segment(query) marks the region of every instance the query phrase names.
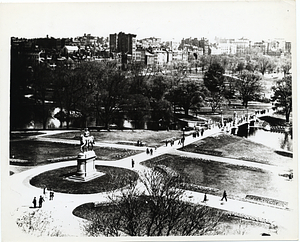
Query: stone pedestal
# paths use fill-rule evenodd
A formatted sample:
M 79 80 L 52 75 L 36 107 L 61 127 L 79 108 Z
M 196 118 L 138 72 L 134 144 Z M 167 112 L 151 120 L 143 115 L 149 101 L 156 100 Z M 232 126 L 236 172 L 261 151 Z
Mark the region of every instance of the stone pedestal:
M 77 170 L 76 174 L 68 177 L 67 179 L 73 181 L 84 182 L 89 181 L 96 178 L 101 176 L 105 174 L 101 172 L 97 172 L 95 168 L 95 163 L 96 155 L 94 151 L 86 151 L 88 152 L 79 153 L 77 160 Z

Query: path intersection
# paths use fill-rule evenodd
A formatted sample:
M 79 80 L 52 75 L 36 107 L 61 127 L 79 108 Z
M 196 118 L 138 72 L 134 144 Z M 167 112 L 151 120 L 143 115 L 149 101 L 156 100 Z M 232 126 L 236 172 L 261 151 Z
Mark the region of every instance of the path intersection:
M 257 219 L 259 221 L 266 221 L 278 226 L 278 239 L 285 239 L 287 235 L 290 237 L 297 237 L 297 233 L 298 223 L 292 224 L 290 221 L 297 221 L 297 205 L 294 200 L 289 201 L 288 208 L 283 208 L 245 201 L 230 199 L 226 202 L 221 202 L 218 196 L 208 195 L 209 200 L 204 204 L 202 201 L 205 194 L 198 192 L 186 191 L 184 197 L 186 201 L 224 210 L 230 212 Z M 16 219 L 25 212 L 32 211 L 31 207 L 33 196 L 37 197 L 43 193 L 42 189 L 33 186 L 29 184 L 30 179 L 39 174 L 47 171 L 64 167 L 77 165 L 76 159 L 64 162 L 59 162 L 51 164 L 34 167 L 28 170 L 17 173 L 9 177 L 9 187 L 8 191 L 10 196 L 9 203 L 9 210 L 5 211 L 12 219 L 8 219 L 8 223 L 11 229 L 15 228 L 15 236 L 20 235 L 25 236 L 16 225 Z M 54 219 L 51 226 L 55 227 L 67 236 L 84 236 L 83 225 L 85 221 L 73 215 L 72 211 L 78 206 L 85 203 L 100 202 L 106 202 L 108 193 L 86 194 L 68 194 L 55 192 L 55 199 L 50 201 L 48 196 L 42 208 L 36 210 L 42 210 Z M 207 159 L 222 162 L 239 165 L 244 165 L 264 169 L 278 174 L 287 168 L 239 160 L 185 152 L 176 150 L 181 147 L 175 140 L 175 144 L 171 147 L 170 145 L 158 147 L 151 156 L 144 152 L 122 159 L 115 161 L 106 161 L 96 160 L 95 164 L 130 169 L 142 174 L 148 168 L 140 164 L 141 162 L 167 153 L 172 154 L 182 155 L 190 157 Z M 203 136 L 198 137 L 186 136 L 185 145 L 187 145 L 204 138 L 222 132 L 216 127 L 205 131 Z M 72 140 L 54 139 L 43 136 L 55 133 L 49 131 L 44 134 L 36 137 L 38 140 L 45 141 L 59 142 L 77 144 L 79 141 Z M 105 147 L 106 146 L 118 148 L 132 149 L 133 147 L 129 145 L 112 144 L 96 142 L 95 146 Z M 293 189 L 297 187 L 296 181 L 291 181 L 291 191 L 298 191 Z M 135 162 L 134 168 L 130 167 L 132 158 Z M 134 147 L 134 149 L 145 150 L 145 147 Z

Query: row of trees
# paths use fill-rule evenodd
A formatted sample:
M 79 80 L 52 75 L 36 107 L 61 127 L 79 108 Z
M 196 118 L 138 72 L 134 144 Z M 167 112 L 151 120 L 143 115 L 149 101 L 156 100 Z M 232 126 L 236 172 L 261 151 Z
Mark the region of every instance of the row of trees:
M 203 75 L 199 73 L 196 79 L 191 77 L 186 64 L 176 63 L 170 68 L 147 67 L 140 63 L 136 62 L 131 63 L 126 71 L 120 69 L 115 61 L 89 62 L 85 61 L 77 63 L 75 68 L 69 66 L 67 61 L 57 65 L 55 69 L 51 69 L 45 64 L 39 64 L 28 67 L 16 60 L 12 62 L 11 77 L 11 128 L 20 127 L 22 123 L 27 123 L 31 120 L 39 120 L 45 129 L 51 110 L 57 106 L 62 111 L 55 116 L 69 128 L 72 119 L 77 116 L 82 123 L 76 124 L 82 127 L 87 125 L 88 120 L 94 119 L 97 126 L 104 125 L 107 129 L 112 122 L 121 125 L 124 117 L 133 121 L 135 128 L 142 128 L 145 121 L 153 124 L 152 128 L 156 129 L 164 125 L 172 125 L 174 113 L 182 110 L 186 116 L 191 112 L 197 113 L 204 106 L 210 105 L 213 113 L 223 105 L 225 98 L 229 101 L 237 96 L 241 98 L 244 106 L 247 107 L 249 101 L 257 99 L 262 92 L 261 75 L 254 69 L 246 67 L 235 75 L 226 73 L 228 66 L 226 58 L 219 57 L 210 59 L 210 64 Z
M 263 76 L 267 72 L 271 73 L 276 72 L 282 72 L 286 75 L 288 75 L 292 66 L 291 59 L 291 54 L 280 58 L 264 55 L 260 53 L 251 53 L 253 54 L 242 55 L 244 56 L 228 55 L 203 55 L 197 58 L 190 54 L 190 62 L 193 67 L 199 67 L 202 72 L 210 66 L 213 61 L 219 62 L 226 71 L 226 73 L 231 74 L 236 74 L 240 73 L 244 70 L 255 72 L 254 71 L 261 73 Z

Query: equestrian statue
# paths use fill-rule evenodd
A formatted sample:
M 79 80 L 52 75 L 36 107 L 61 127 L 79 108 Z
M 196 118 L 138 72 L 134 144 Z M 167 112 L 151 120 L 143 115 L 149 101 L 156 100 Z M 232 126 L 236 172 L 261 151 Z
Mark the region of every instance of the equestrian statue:
M 81 134 L 80 139 L 80 143 L 81 147 L 80 148 L 81 152 L 84 152 L 84 150 L 88 151 L 89 150 L 93 150 L 93 146 L 95 142 L 94 140 L 94 136 L 91 136 L 89 131 L 88 128 L 85 128 L 84 132 L 85 133 Z

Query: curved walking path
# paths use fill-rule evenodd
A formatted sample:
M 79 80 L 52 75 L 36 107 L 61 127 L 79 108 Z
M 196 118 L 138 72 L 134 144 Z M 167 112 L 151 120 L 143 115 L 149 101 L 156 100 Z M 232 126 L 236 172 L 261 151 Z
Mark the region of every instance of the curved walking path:
M 11 228 L 16 228 L 16 234 L 20 234 L 25 235 L 17 227 L 15 221 L 23 212 L 36 210 L 41 212 L 50 213 L 54 221 L 52 225 L 57 227 L 65 236 L 84 236 L 84 232 L 82 226 L 84 221 L 71 213 L 76 207 L 82 204 L 92 202 L 100 202 L 107 201 L 107 193 L 87 194 L 73 194 L 59 193 L 55 192 L 55 196 L 53 201 L 49 201 L 48 196 L 42 208 L 35 209 L 31 209 L 32 203 L 31 203 L 34 196 L 38 198 L 42 193 L 42 189 L 30 185 L 29 182 L 32 177 L 49 170 L 56 169 L 64 167 L 77 165 L 77 160 L 56 163 L 35 167 L 9 177 L 9 187 L 10 199 L 9 210 L 5 211 L 12 217 L 10 223 Z M 289 209 L 281 209 L 263 204 L 256 204 L 248 202 L 228 199 L 228 202 L 221 202 L 220 197 L 207 194 L 208 200 L 205 205 L 235 213 L 253 217 L 273 223 L 280 227 L 278 238 L 284 239 L 286 235 L 290 236 L 297 231 L 297 224 L 290 224 L 289 221 L 297 221 L 296 204 L 289 204 Z M 189 153 L 176 150 L 182 146 L 175 142 L 174 146 L 160 146 L 152 155 L 148 155 L 144 152 L 136 155 L 115 161 L 104 161 L 96 160 L 96 165 L 103 165 L 119 167 L 133 170 L 137 172 L 142 172 L 149 168 L 140 164 L 141 162 L 162 154 L 171 153 L 187 156 L 215 160 L 221 162 L 227 162 L 233 164 L 257 167 L 275 172 L 282 168 L 273 166 L 233 159 Z M 185 197 L 186 201 L 203 204 L 202 202 L 204 194 L 199 192 L 185 191 Z M 220 130 L 216 128 L 214 129 L 205 131 L 204 135 L 196 138 L 190 136 L 186 136 L 185 145 L 189 144 L 205 137 L 218 133 Z M 135 160 L 135 167 L 131 169 L 131 159 Z M 294 180 L 290 185 L 296 186 Z M 145 150 L 147 147 L 140 147 Z M 115 145 L 110 145 L 110 147 L 115 147 Z M 125 144 L 120 146 L 127 147 Z

